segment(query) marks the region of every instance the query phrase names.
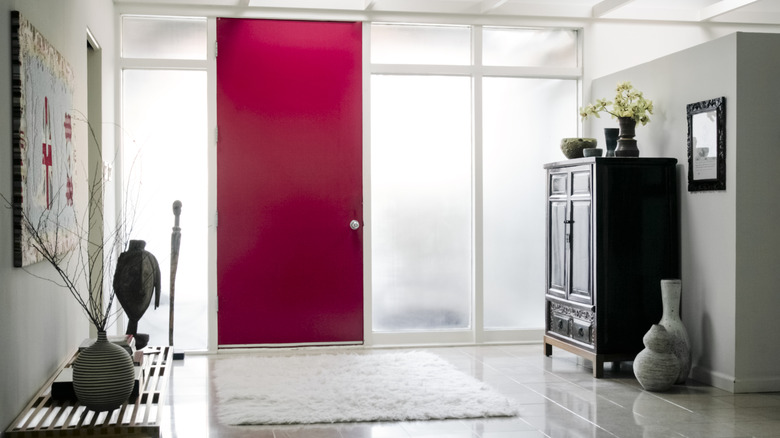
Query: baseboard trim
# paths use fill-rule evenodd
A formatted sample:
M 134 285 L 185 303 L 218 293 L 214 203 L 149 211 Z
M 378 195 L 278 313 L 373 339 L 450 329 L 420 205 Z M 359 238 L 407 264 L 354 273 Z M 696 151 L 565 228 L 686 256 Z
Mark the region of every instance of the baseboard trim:
M 742 379 L 737 379 L 734 385 L 734 393 L 750 393 L 773 392 L 780 392 L 780 378 L 776 377 L 766 377 L 762 378 Z
M 733 393 L 735 392 L 735 380 L 734 376 L 729 375 L 722 373 L 713 371 L 707 368 L 699 366 L 693 366 L 691 374 L 691 378 L 699 382 Z

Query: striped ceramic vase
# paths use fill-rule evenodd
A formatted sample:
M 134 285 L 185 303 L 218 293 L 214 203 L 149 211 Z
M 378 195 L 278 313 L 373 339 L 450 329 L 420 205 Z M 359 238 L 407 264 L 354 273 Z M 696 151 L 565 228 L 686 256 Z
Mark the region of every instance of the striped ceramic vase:
M 94 411 L 108 411 L 118 408 L 129 399 L 133 388 L 135 377 L 134 367 L 132 359 L 126 350 L 108 340 L 105 332 L 101 330 L 95 343 L 79 353 L 73 364 L 73 386 L 79 403 Z

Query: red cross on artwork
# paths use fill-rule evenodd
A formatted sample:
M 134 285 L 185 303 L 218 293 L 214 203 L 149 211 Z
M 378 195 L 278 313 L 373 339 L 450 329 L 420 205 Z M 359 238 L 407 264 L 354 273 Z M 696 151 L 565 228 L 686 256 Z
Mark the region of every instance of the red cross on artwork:
M 64 129 L 65 127 L 65 136 L 66 144 L 72 142 L 72 125 L 71 116 L 68 112 L 65 115 Z M 73 184 L 71 175 L 67 175 L 66 192 L 66 203 L 69 207 L 73 205 Z M 70 163 L 70 159 L 68 159 L 68 163 Z
M 68 112 L 65 115 L 64 129 L 65 127 L 65 138 L 66 142 L 68 142 L 72 141 L 72 127 L 71 116 Z
M 49 209 L 51 204 L 50 201 L 50 169 L 52 165 L 52 152 L 51 145 L 44 142 L 43 145 L 43 159 L 42 164 L 46 167 L 45 171 L 46 175 L 46 201 L 47 209 Z
M 49 122 L 49 118 L 48 97 L 45 98 L 44 131 L 44 139 L 42 152 L 43 156 L 42 163 L 45 168 L 46 190 L 46 208 L 50 209 L 51 204 L 50 195 L 51 197 L 50 188 L 50 183 L 51 185 L 50 177 L 52 162 L 52 155 L 51 132 Z M 48 134 L 48 140 L 45 138 Z
M 72 177 L 68 175 L 67 179 L 66 196 L 66 202 L 68 206 L 72 206 L 73 204 L 73 188 Z

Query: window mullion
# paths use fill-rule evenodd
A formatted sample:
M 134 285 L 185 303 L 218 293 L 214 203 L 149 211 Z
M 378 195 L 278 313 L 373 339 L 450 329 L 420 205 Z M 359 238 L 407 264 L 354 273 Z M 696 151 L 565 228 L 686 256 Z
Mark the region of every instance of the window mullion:
M 439 75 L 450 76 L 454 75 L 465 76 L 469 76 L 473 74 L 475 69 L 474 66 L 466 65 L 462 66 L 442 65 L 401 64 L 371 64 L 370 69 L 372 74 L 387 74 L 410 75 Z
M 473 193 L 473 252 L 474 287 L 473 298 L 473 313 L 475 343 L 482 343 L 484 339 L 484 307 L 483 303 L 484 285 L 484 240 L 483 225 L 484 221 L 483 206 L 483 161 L 482 124 L 483 120 L 482 101 L 482 26 L 474 26 L 472 30 L 472 61 L 474 68 L 472 79 L 472 103 L 473 125 L 472 133 L 473 157 Z

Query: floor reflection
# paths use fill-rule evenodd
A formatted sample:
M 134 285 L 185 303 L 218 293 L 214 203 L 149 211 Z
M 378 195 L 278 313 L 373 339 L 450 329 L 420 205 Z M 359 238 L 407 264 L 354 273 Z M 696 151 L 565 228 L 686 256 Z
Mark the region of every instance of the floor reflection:
M 473 438 L 580 437 L 645 437 L 780 437 L 780 393 L 754 394 L 733 394 L 691 381 L 662 393 L 645 392 L 634 378 L 631 363 L 623 363 L 620 369 L 605 368 L 605 378 L 594 380 L 589 362 L 556 349 L 552 357 L 545 357 L 539 345 L 496 345 L 451 347 L 416 349 L 432 352 L 449 361 L 462 371 L 485 382 L 519 403 L 520 416 L 512 418 L 409 422 L 273 426 L 225 426 L 216 421 L 216 400 L 211 375 L 214 356 L 189 354 L 174 365 L 161 434 L 167 438 L 183 437 L 339 438 L 469 437 Z

